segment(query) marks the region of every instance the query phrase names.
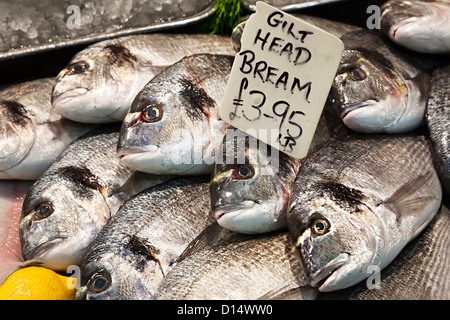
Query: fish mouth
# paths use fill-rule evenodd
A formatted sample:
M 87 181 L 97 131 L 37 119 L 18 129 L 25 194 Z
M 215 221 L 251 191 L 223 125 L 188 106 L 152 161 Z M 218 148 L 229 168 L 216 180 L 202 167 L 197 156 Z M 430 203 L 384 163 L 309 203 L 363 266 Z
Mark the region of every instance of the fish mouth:
M 341 119 L 344 119 L 347 115 L 355 110 L 360 109 L 365 107 L 369 107 L 374 105 L 378 102 L 375 100 L 365 100 L 367 101 L 358 102 L 344 105 L 340 114 Z
M 117 152 L 118 158 L 122 159 L 126 157 L 130 158 L 130 159 L 134 157 L 140 157 L 144 155 L 145 154 L 157 153 L 161 150 L 158 146 L 152 145 L 147 145 L 149 146 L 140 147 L 142 146 L 122 147 L 118 148 Z
M 37 260 L 44 261 L 46 256 L 51 249 L 63 242 L 66 238 L 67 237 L 59 237 L 41 244 L 39 245 L 31 251 L 28 251 L 30 252 L 24 254 L 25 261 L 26 260 L 35 259 Z
M 242 202 L 234 204 L 229 204 L 217 206 L 214 207 L 212 211 L 213 211 L 214 219 L 219 220 L 224 216 L 228 214 L 235 213 L 238 211 L 253 208 L 257 203 L 257 201 L 251 200 L 246 200 Z
M 83 88 L 79 87 L 81 88 L 76 88 L 57 95 L 53 94 L 52 93 L 51 101 L 52 107 L 54 110 L 56 105 L 62 105 L 66 103 L 72 99 L 78 97 L 85 95 L 89 90 L 87 88 Z
M 316 272 L 308 276 L 308 279 L 312 287 L 318 287 L 319 291 L 324 291 L 324 289 L 334 282 L 336 279 L 335 275 L 337 270 L 338 270 L 343 266 L 347 264 L 350 260 L 350 255 L 347 253 L 342 253 Z

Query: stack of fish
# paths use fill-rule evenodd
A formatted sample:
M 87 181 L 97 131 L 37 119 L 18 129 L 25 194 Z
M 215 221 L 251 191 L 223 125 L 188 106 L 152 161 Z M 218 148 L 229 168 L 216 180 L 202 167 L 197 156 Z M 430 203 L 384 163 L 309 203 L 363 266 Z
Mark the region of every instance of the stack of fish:
M 428 6 L 449 10 L 449 2 L 388 1 L 383 7 L 381 32 L 311 17 L 299 17 L 340 37 L 346 48 L 307 157 L 296 160 L 226 124 L 219 116 L 220 105 L 244 24 L 236 28 L 231 40 L 224 36 L 159 33 L 125 37 L 96 43 L 77 54 L 57 77 L 13 86 L 1 92 L 0 170 L 2 211 L 0 230 L 1 239 L 8 244 L 0 254 L 0 281 L 16 269 L 36 262 L 61 273 L 74 264 L 81 268 L 77 299 L 373 299 L 450 299 L 448 211 L 449 175 L 449 67 L 445 62 L 449 44 L 441 37 L 441 47 L 434 41 L 438 30 L 428 36 L 432 44 L 411 40 L 398 18 L 409 19 L 408 26 L 428 18 Z M 364 281 L 375 271 L 381 272 L 381 283 L 372 284 Z M 426 287 L 426 291 L 401 289 L 402 282 L 409 282 L 407 288 Z M 393 40 L 405 45 L 408 49 L 400 49 Z M 413 259 L 414 265 L 399 261 Z M 16 179 L 17 187 L 6 179 Z M 9 231 L 19 229 L 17 237 Z

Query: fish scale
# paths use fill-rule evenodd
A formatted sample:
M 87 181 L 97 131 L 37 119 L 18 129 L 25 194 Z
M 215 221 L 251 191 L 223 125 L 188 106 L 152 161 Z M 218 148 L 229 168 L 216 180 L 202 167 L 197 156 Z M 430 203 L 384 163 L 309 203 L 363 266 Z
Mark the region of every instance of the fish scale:
M 94 123 L 117 122 L 123 121 L 137 94 L 157 74 L 186 56 L 203 53 L 220 54 L 234 56 L 235 53 L 228 38 L 224 36 L 204 34 L 151 33 L 153 34 L 137 35 L 102 41 L 88 47 L 75 55 L 66 68 L 61 71 L 55 82 L 52 95 L 52 104 L 54 109 L 66 118 L 81 122 Z M 74 66 L 81 66 L 81 71 L 74 71 Z
M 81 299 L 149 299 L 154 293 L 158 285 L 173 267 L 173 263 L 196 237 L 209 225 L 213 222 L 210 211 L 209 198 L 209 178 L 205 176 L 188 178 L 184 177 L 175 178 L 153 188 L 148 189 L 138 194 L 124 204 L 119 211 L 102 230 L 92 244 L 85 256 L 81 265 L 81 288 L 76 296 Z M 97 293 L 92 287 L 97 274 L 107 273 L 111 279 L 108 283 L 108 287 Z M 131 242 L 132 237 L 135 241 Z
M 426 115 L 426 121 L 429 130 L 434 160 L 437 170 L 447 194 L 450 194 L 450 135 L 449 131 L 450 125 L 450 83 L 449 79 L 450 73 L 450 65 L 449 65 L 436 69 L 433 73 L 429 99 L 428 101 Z
M 289 235 L 285 232 L 276 234 L 269 234 L 263 237 L 259 236 L 243 236 L 208 246 L 186 258 L 178 264 L 174 268 L 161 284 L 153 299 L 160 300 L 254 300 L 260 298 L 265 299 L 269 297 L 273 299 L 285 292 L 296 289 L 299 291 L 296 299 L 314 299 L 315 291 L 307 286 L 303 269 L 298 260 L 291 251 L 291 241 Z M 275 291 L 278 294 L 272 295 Z
M 450 298 L 450 281 L 447 276 L 449 271 L 450 261 L 450 235 L 448 231 L 450 227 L 450 212 L 444 203 L 440 211 L 426 229 L 417 238 L 407 245 L 398 256 L 391 264 L 381 271 L 381 278 L 380 289 L 368 289 L 367 284 L 363 282 L 350 288 L 334 292 L 320 293 L 317 298 L 320 300 L 332 299 L 355 300 L 422 300 L 426 299 L 435 300 L 446 300 Z
M 349 137 L 347 140 L 335 140 L 310 156 L 301 167 L 295 183 L 287 219 L 289 228 L 308 271 L 310 282 L 313 286 L 318 286 L 320 291 L 332 291 L 346 288 L 363 280 L 370 275 L 365 273 L 365 268 L 374 265 L 382 269 L 392 261 L 404 247 L 422 231 L 438 211 L 442 198 L 442 189 L 432 162 L 428 141 L 422 136 L 397 136 L 391 137 L 375 135 Z

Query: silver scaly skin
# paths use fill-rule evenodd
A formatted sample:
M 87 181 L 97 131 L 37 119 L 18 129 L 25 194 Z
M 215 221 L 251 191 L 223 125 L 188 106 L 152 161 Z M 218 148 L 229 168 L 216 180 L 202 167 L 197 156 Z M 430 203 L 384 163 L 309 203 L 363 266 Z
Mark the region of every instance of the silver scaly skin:
M 50 100 L 52 87 L 54 82 L 54 78 L 44 78 L 10 86 L 0 91 L 0 179 L 6 179 L 35 180 L 46 170 L 63 150 L 73 141 L 94 128 L 94 125 L 80 124 L 63 118 L 52 110 Z
M 212 212 L 219 225 L 230 230 L 243 233 L 263 233 L 286 228 L 286 213 L 295 179 L 302 161 L 293 158 L 261 142 L 237 129 L 229 129 L 224 137 L 222 148 L 222 158 L 220 163 L 216 161 L 214 173 L 211 183 L 211 198 Z M 333 137 L 346 135 L 349 131 L 326 104 L 311 144 L 309 148 L 310 153 Z
M 290 207 L 287 217 L 288 226 L 308 273 L 310 284 L 319 288 L 323 292 L 339 290 L 355 285 L 369 276 L 368 267 L 377 267 L 381 270 L 389 264 L 407 244 L 423 230 L 438 212 L 442 199 L 442 188 L 435 170 L 429 148 L 429 142 L 422 136 L 400 137 L 369 136 L 332 141 L 309 157 L 300 170 L 292 193 Z
M 450 195 L 450 65 L 448 65 L 437 69 L 433 72 L 428 103 L 426 113 L 426 122 L 430 135 L 430 139 L 432 143 L 432 152 L 439 177 L 446 192 Z
M 378 284 L 380 289 L 368 288 L 367 283 L 363 282 L 347 289 L 334 292 L 320 293 L 316 299 L 371 300 L 450 300 L 450 280 L 448 276 L 450 272 L 450 235 L 448 231 L 450 227 L 450 212 L 447 205 L 443 203 L 435 217 L 420 235 L 408 244 L 392 262 L 379 274 L 380 278 L 370 279 L 369 284 L 374 285 Z M 375 275 L 372 271 L 369 275 Z M 377 279 L 381 282 L 376 283 Z
M 251 300 L 286 299 L 290 297 L 297 300 L 313 300 L 318 292 L 308 285 L 305 273 L 299 259 L 293 252 L 291 238 L 287 232 L 269 234 L 262 236 L 250 236 L 238 235 L 208 246 L 192 254 L 176 265 L 163 281 L 154 297 L 155 300 Z
M 403 133 L 412 131 L 424 124 L 424 116 L 430 79 L 429 75 L 408 61 L 375 31 L 366 30 L 348 32 L 341 37 L 345 47 L 342 59 L 330 92 L 330 96 L 336 109 L 346 126 L 355 131 L 365 133 Z
M 204 34 L 173 34 L 155 33 L 143 35 L 135 35 L 104 41 L 91 45 L 74 56 L 66 68 L 61 71 L 56 80 L 52 95 L 52 103 L 54 110 L 70 120 L 89 123 L 122 122 L 135 97 L 144 86 L 159 72 L 186 56 L 202 53 L 208 53 L 234 55 L 229 38 L 224 36 Z
M 123 163 L 138 171 L 154 174 L 179 174 L 190 175 L 211 173 L 213 167 L 216 148 L 220 145 L 227 126 L 219 117 L 218 107 L 223 95 L 234 57 L 222 55 L 200 54 L 186 57 L 164 70 L 149 82 L 136 97 L 130 110 L 123 123 L 117 149 L 117 153 Z
M 390 0 L 383 4 L 380 22 L 382 32 L 388 36 L 392 41 L 401 46 L 417 52 L 433 54 L 450 54 L 450 1 L 446 0 L 431 1 L 403 0 Z
M 115 153 L 120 128 L 119 124 L 106 127 L 99 127 L 71 144 L 58 158 L 44 174 L 33 183 L 26 196 L 23 204 L 19 230 L 23 256 L 25 260 L 35 259 L 43 262 L 46 267 L 55 270 L 65 270 L 70 265 L 79 264 L 88 246 L 108 220 L 114 215 L 123 201 L 132 196 L 133 186 L 128 187 L 132 193 L 128 194 L 121 188 L 131 180 L 135 171 L 121 164 Z M 147 186 L 159 183 L 166 176 L 148 177 Z M 116 192 L 120 195 L 116 200 L 115 196 Z
M 135 300 L 150 299 L 165 276 L 169 274 L 176 260 L 196 237 L 209 225 L 213 223 L 210 211 L 208 190 L 209 186 L 209 176 L 185 177 L 173 179 L 139 193 L 125 203 L 117 213 L 102 230 L 92 244 L 85 256 L 81 265 L 81 287 L 76 294 L 76 299 L 101 300 Z

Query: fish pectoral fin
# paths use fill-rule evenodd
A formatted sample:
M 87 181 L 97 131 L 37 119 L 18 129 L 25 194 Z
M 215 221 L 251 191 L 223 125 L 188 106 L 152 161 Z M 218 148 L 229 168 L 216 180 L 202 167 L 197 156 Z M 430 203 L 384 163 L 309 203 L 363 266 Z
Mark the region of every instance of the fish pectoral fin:
M 234 234 L 234 233 L 220 226 L 217 222 L 213 222 L 200 233 L 186 248 L 177 259 L 170 263 L 171 266 L 180 262 L 189 256 L 195 253 L 200 251 L 204 248 L 227 238 L 230 234 Z
M 275 289 L 268 292 L 256 300 L 314 300 L 317 295 L 317 289 L 313 287 L 309 286 L 302 286 L 293 288 L 288 286 L 276 289 Z
M 438 198 L 433 196 L 429 196 L 415 197 L 411 198 L 411 194 L 417 191 L 418 187 L 423 185 L 429 182 L 433 177 L 432 172 L 428 172 L 413 179 L 412 179 L 406 183 L 401 187 L 391 196 L 382 202 L 381 205 L 388 207 L 396 214 L 398 221 L 402 217 L 414 215 L 422 210 L 433 200 Z

